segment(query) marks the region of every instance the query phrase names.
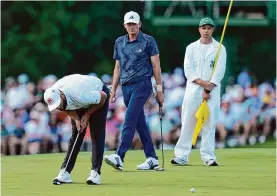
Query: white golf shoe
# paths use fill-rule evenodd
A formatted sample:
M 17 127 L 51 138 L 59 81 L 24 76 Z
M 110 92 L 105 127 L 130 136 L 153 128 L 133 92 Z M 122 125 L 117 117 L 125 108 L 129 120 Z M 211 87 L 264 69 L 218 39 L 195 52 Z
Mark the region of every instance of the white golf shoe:
M 184 166 L 187 165 L 188 165 L 188 161 L 186 161 L 186 160 L 179 157 L 176 157 L 171 159 L 171 164 Z
M 54 177 L 53 183 L 57 182 L 57 181 L 61 183 L 72 183 L 71 175 L 66 171 L 63 170 L 65 169 L 61 169 L 57 177 L 55 179 Z
M 110 154 L 112 155 L 105 155 L 104 157 L 104 161 L 109 165 L 118 170 L 122 171 L 123 169 L 123 163 L 119 155 L 115 154 Z
M 157 159 L 150 157 L 148 158 L 147 158 L 145 162 L 137 166 L 137 170 L 153 170 L 153 169 L 155 170 L 159 168 L 159 163 Z
M 86 183 L 90 185 L 97 185 L 101 184 L 101 183 L 100 179 L 101 180 L 100 176 L 97 171 L 93 170 L 91 170 L 89 177 L 87 179 Z

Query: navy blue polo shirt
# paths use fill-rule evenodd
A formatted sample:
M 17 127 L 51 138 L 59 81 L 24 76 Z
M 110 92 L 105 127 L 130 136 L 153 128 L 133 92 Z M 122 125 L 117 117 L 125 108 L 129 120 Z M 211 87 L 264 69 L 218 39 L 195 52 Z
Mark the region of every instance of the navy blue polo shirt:
M 120 68 L 120 84 L 123 85 L 130 82 L 135 81 L 149 77 L 149 80 L 153 74 L 153 69 L 150 58 L 152 56 L 159 54 L 159 50 L 156 42 L 153 37 L 143 33 L 139 32 L 137 39 L 133 41 L 129 41 L 128 34 L 124 36 L 119 37 L 115 42 L 114 50 L 114 54 L 113 58 L 116 60 L 119 60 Z

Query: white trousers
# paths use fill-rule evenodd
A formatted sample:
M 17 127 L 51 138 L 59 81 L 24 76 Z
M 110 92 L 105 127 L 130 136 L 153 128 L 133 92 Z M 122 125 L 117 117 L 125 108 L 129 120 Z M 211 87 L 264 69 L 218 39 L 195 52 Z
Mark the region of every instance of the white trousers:
M 191 152 L 192 146 L 192 139 L 197 120 L 195 115 L 203 99 L 186 98 L 185 96 L 182 107 L 182 121 L 181 134 L 176 145 L 174 150 L 175 152 L 175 156 L 183 159 L 188 162 L 189 160 L 188 158 Z M 201 145 L 200 150 L 201 158 L 204 163 L 210 160 L 217 160 L 214 152 L 215 148 L 215 136 L 216 122 L 218 117 L 219 109 L 219 104 L 215 104 L 210 100 L 206 103 L 208 103 L 210 114 L 201 131 Z

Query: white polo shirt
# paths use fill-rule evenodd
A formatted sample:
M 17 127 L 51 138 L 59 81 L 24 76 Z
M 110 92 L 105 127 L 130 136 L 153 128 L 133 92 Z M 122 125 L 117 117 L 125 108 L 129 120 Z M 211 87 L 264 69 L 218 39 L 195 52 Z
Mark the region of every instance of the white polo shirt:
M 74 110 L 82 108 L 87 108 L 92 104 L 99 104 L 101 99 L 101 96 L 100 91 L 102 91 L 104 83 L 98 78 L 93 76 L 74 74 L 73 75 L 69 75 L 62 78 L 55 83 L 52 87 L 58 89 L 64 93 L 66 97 L 67 101 L 66 111 L 67 110 Z

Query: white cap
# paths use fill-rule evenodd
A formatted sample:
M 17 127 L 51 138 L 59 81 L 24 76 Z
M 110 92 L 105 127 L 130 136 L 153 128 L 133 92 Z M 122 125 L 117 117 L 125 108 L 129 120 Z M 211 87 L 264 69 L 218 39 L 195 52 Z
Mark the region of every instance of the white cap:
M 140 20 L 140 17 L 138 13 L 131 11 L 129 12 L 127 12 L 124 17 L 124 24 L 130 23 L 134 23 L 139 24 Z
M 44 94 L 44 101 L 47 103 L 49 111 L 53 111 L 55 109 L 59 106 L 61 102 L 60 91 L 58 89 L 50 88 L 46 90 Z

